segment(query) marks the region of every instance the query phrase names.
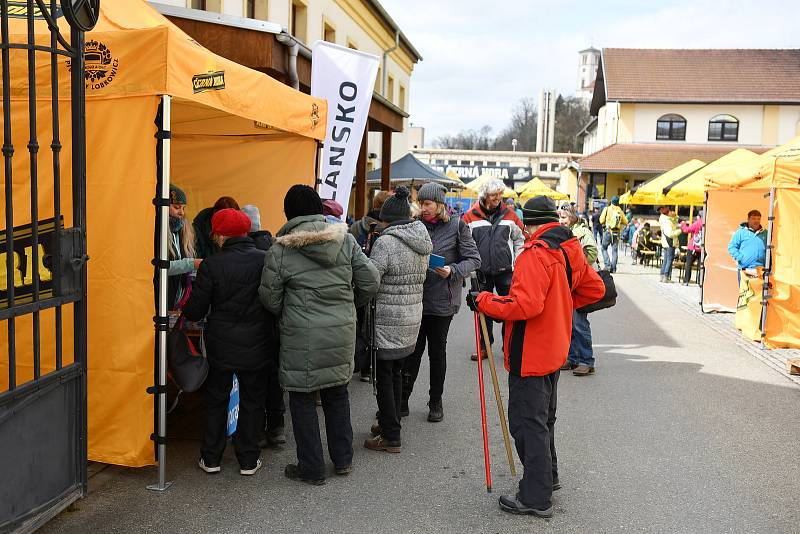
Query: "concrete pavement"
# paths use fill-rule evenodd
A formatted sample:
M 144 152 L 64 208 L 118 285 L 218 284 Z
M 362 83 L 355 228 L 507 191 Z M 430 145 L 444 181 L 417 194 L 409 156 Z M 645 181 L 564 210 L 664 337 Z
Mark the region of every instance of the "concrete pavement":
M 496 506 L 499 494 L 515 492 L 515 481 L 510 477 L 486 368 L 494 485 L 494 494 L 485 492 L 475 363 L 466 356 L 474 349 L 471 315 L 463 309 L 451 328 L 444 402 L 445 420 L 437 425 L 426 422 L 427 364 L 423 363 L 409 418 L 403 419 L 403 452 L 396 456 L 362 449 L 376 407 L 370 385 L 354 381 L 350 387 L 355 440 L 354 472 L 347 478 L 331 476 L 325 486 L 312 487 L 284 479 L 283 467 L 294 460 L 293 440 L 282 449 L 267 449 L 262 456 L 266 466 L 255 477 L 241 477 L 231 450 L 226 451 L 222 474 L 209 477 L 196 468 L 198 442 L 187 440 L 169 443 L 169 474 L 175 485 L 163 494 L 144 489 L 156 478 L 154 470 L 110 467 L 90 480 L 90 495 L 44 528 L 42 532 L 369 532 L 521 532 L 557 530 L 561 532 L 797 532 L 800 519 L 797 503 L 800 487 L 797 449 L 800 438 L 800 389 L 683 307 L 664 297 L 652 269 L 622 266 L 616 278 L 621 295 L 616 308 L 591 315 L 598 371 L 594 377 L 579 378 L 563 372 L 560 382 L 557 439 L 562 489 L 554 494 L 555 514 L 551 520 L 506 515 Z M 501 370 L 501 390 L 507 399 L 505 372 Z

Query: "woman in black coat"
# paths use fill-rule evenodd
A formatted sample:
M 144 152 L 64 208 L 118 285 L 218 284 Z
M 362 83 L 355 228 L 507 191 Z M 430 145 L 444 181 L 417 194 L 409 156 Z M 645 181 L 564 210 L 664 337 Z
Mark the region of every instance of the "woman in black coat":
M 210 371 L 204 385 L 203 396 L 206 418 L 201 447 L 200 468 L 209 473 L 219 472 L 223 452 L 226 444 L 227 410 L 234 372 L 239 380 L 239 411 L 237 427 L 236 454 L 242 475 L 253 475 L 261 466 L 258 436 L 264 424 L 264 405 L 267 387 L 267 370 L 269 362 L 276 358 L 278 344 L 274 317 L 265 310 L 259 301 L 258 288 L 264 263 L 265 252 L 257 249 L 252 239 L 247 236 L 251 225 L 249 218 L 237 209 L 222 209 L 212 216 L 212 233 L 220 251 L 202 262 L 183 314 L 188 320 L 198 321 L 208 314 L 205 339 Z

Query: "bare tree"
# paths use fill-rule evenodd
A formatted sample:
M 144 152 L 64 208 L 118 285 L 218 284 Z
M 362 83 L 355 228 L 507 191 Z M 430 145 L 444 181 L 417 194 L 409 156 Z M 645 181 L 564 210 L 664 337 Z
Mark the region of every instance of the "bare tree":
M 554 150 L 557 152 L 581 152 L 583 146 L 579 146 L 576 136 L 579 131 L 587 124 L 590 118 L 588 106 L 584 100 L 578 97 L 566 97 L 559 96 L 556 102 L 555 121 Z
M 485 125 L 478 130 L 471 129 L 467 130 L 463 130 L 454 135 L 443 135 L 434 140 L 433 145 L 437 148 L 472 150 L 490 150 L 493 146 L 493 140 L 491 136 L 491 126 Z
M 537 112 L 535 103 L 532 98 L 522 98 L 515 105 L 512 111 L 511 119 L 509 125 L 494 139 L 494 149 L 499 150 L 512 150 L 512 139 L 517 139 L 518 143 L 516 149 L 522 151 L 534 151 L 536 144 L 536 134 Z

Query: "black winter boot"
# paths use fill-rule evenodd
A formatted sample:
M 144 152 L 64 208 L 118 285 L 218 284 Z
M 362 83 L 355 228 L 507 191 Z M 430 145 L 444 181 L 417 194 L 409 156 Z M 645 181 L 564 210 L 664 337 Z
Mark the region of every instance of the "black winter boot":
M 427 420 L 430 422 L 441 422 L 444 416 L 443 413 L 443 407 L 441 399 L 435 400 L 431 399 L 428 404 L 429 408 L 429 412 Z

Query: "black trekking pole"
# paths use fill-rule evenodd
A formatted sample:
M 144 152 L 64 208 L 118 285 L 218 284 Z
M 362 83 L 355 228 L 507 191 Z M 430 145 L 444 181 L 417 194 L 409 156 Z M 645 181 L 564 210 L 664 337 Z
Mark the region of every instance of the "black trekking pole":
M 376 334 L 376 300 L 374 298 L 370 300 L 369 307 L 369 326 L 370 330 L 369 337 L 370 373 L 370 381 L 373 387 L 373 394 L 377 397 L 376 370 L 377 357 Z

